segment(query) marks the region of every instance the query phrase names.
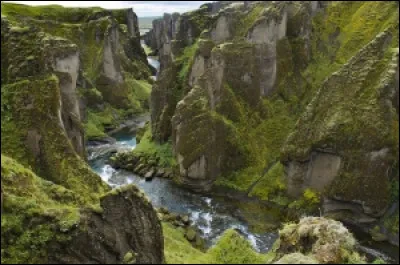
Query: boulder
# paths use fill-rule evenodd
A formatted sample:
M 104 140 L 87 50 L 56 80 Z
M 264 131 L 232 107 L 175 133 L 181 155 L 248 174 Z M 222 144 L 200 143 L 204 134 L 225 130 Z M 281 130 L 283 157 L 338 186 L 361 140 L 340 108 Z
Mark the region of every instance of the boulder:
M 318 261 L 313 258 L 309 256 L 305 256 L 304 254 L 300 253 L 293 253 L 285 255 L 282 258 L 272 264 L 319 264 Z
M 320 217 L 304 217 L 296 224 L 286 224 L 279 232 L 279 240 L 276 249 L 277 259 L 281 258 L 287 254 L 299 253 L 310 256 L 313 260 L 314 259 L 319 263 L 339 263 L 346 262 L 349 260 L 356 260 L 359 262 L 364 262 L 363 258 L 358 253 L 356 249 L 357 243 L 354 237 L 343 224 L 337 221 Z
M 192 242 L 193 241 L 195 241 L 197 233 L 195 229 L 191 227 L 189 227 L 186 231 L 185 235 L 186 239 L 187 239 Z
M 144 176 L 145 180 L 147 181 L 151 181 L 153 178 L 154 174 L 154 170 L 152 168 L 151 170 L 147 172 Z

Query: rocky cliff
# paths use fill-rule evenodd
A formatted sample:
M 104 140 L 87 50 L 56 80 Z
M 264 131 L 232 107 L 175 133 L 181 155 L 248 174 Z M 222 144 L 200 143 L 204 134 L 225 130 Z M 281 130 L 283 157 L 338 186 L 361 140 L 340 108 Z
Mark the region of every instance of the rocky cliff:
M 161 72 L 151 94 L 152 130 L 153 140 L 163 143 L 171 140 L 180 175 L 178 182 L 196 191 L 208 190 L 217 185 L 238 189 L 250 195 L 301 210 L 301 201 L 320 196 L 325 213 L 351 222 L 373 224 L 382 219 L 381 232 L 396 222 L 394 216 L 381 218 L 390 205 L 398 199 L 398 97 L 398 5 L 393 2 L 322 2 L 316 1 L 224 2 L 203 5 L 197 10 L 179 15 L 167 15 L 156 21 L 145 39 L 160 54 Z M 288 204 L 285 197 L 301 199 L 298 203 Z
M 146 81 L 149 76 L 146 58 L 139 42 L 136 15 L 130 10 L 70 9 L 57 6 L 35 7 L 2 3 L 1 34 L 1 129 L 2 160 L 2 263 L 79 262 L 85 263 L 132 262 L 158 263 L 163 261 L 163 242 L 160 224 L 152 206 L 134 186 L 121 191 L 108 193 L 110 189 L 86 164 L 85 135 L 89 131 L 87 127 L 94 122 L 89 115 L 100 108 L 127 111 L 138 99 L 135 95 L 137 83 Z M 92 103 L 93 97 L 103 98 L 100 102 Z
M 161 226 L 156 214 L 151 204 L 141 191 L 134 186 L 128 186 L 122 189 L 112 191 L 95 200 L 93 204 L 82 205 L 80 199 L 83 195 L 73 190 L 43 179 L 11 158 L 2 155 L 1 160 L 2 190 L 2 263 L 33 263 L 68 264 L 81 263 L 102 264 L 115 263 L 119 264 L 148 263 L 158 264 L 163 262 L 163 240 Z
M 76 128 L 70 128 L 73 119 L 84 121 L 84 129 L 88 139 L 94 139 L 106 136 L 104 132 L 116 125 L 118 118 L 141 112 L 148 108 L 147 98 L 150 90 L 151 75 L 144 51 L 141 47 L 136 14 L 131 10 L 104 10 L 100 8 L 94 8 L 86 10 L 74 9 L 64 9 L 59 6 L 37 7 L 28 7 L 16 4 L 3 4 L 2 13 L 4 45 L 11 48 L 4 51 L 4 56 L 11 58 L 3 60 L 5 72 L 9 64 L 14 67 L 9 76 L 5 73 L 4 83 L 13 81 L 14 75 L 31 76 L 50 70 L 66 80 L 61 81 L 63 107 L 62 118 L 70 137 L 75 137 L 76 146 L 82 145 L 83 140 Z M 38 47 L 45 44 L 56 46 L 67 45 L 70 52 L 58 50 L 58 54 L 49 54 L 52 58 L 46 58 L 47 62 L 38 62 L 38 57 L 32 57 L 34 52 L 40 53 Z M 26 40 L 17 47 L 11 46 L 16 44 L 26 37 L 24 32 L 30 34 L 38 41 L 30 43 Z M 8 62 L 20 51 L 27 54 L 19 57 L 18 65 Z M 36 70 L 29 70 L 22 67 L 28 67 L 28 63 L 33 63 L 37 66 Z M 51 69 L 42 68 L 44 63 L 51 65 Z M 29 74 L 23 71 L 37 71 Z M 14 31 L 7 30 L 14 27 Z M 75 44 L 75 53 L 72 51 Z

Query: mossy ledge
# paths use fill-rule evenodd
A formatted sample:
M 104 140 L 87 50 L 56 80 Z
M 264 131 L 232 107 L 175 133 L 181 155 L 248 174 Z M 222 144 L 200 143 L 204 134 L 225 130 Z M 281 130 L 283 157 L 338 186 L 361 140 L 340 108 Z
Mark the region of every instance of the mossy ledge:
M 172 146 L 180 172 L 179 183 L 197 191 L 207 191 L 214 185 L 239 190 L 259 199 L 275 203 L 289 210 L 289 214 L 314 213 L 320 208 L 327 213 L 336 207 L 352 208 L 351 221 L 357 223 L 365 218 L 375 225 L 393 202 L 389 201 L 390 183 L 398 183 L 398 108 L 396 82 L 398 71 L 398 4 L 390 1 L 379 2 L 345 1 L 327 3 L 294 1 L 266 3 L 220 3 L 205 5 L 196 14 L 196 18 L 206 22 L 199 36 L 187 34 L 191 27 L 183 27 L 184 19 L 173 20 L 172 27 L 176 21 L 181 23 L 178 28 L 169 28 L 169 23 L 164 29 L 154 30 L 150 35 L 158 40 L 158 48 L 163 51 L 161 73 L 151 95 L 152 117 L 152 134 L 155 141 L 162 143 L 172 140 Z M 385 217 L 388 228 L 397 220 Z M 169 43 L 178 45 L 179 49 L 170 48 Z M 312 169 L 315 178 L 307 178 Z M 270 170 L 268 166 L 276 161 L 276 165 Z M 195 13 L 187 13 L 184 17 L 189 17 Z M 240 16 L 240 23 L 235 23 Z M 162 24 L 164 18 L 157 23 Z
M 1 159 L 2 205 L 2 263 L 66 263 L 70 264 L 92 262 L 103 264 L 108 263 L 122 263 L 127 252 L 134 252 L 136 260 L 140 263 L 159 263 L 164 261 L 162 234 L 161 225 L 153 208 L 149 201 L 138 188 L 129 185 L 121 189 L 114 190 L 102 196 L 97 203 L 83 205 L 79 203 L 79 195 L 75 192 L 41 178 L 11 158 L 2 155 Z M 138 241 L 130 241 L 133 235 Z M 117 241 L 121 242 L 117 246 L 113 244 Z M 106 231 L 114 231 L 112 234 Z
M 147 80 L 149 72 L 145 55 L 136 36 L 138 32 L 136 18 L 132 10 L 110 11 L 98 9 L 70 9 L 57 6 L 37 7 L 2 3 L 1 34 L 1 133 L 2 157 L 1 161 L 2 181 L 2 263 L 122 263 L 128 254 L 128 262 L 149 263 L 160 263 L 164 261 L 161 225 L 154 210 L 148 200 L 131 185 L 118 192 L 110 191 L 110 187 L 86 165 L 84 113 L 88 107 L 100 113 L 98 100 L 106 100 L 110 109 L 122 108 L 107 93 L 102 86 L 97 86 L 99 77 L 102 85 L 110 85 L 104 81 L 112 67 L 122 78 L 117 80 L 116 93 L 125 92 L 122 96 L 128 105 L 134 101 L 140 113 L 146 105 L 146 97 L 151 92 Z M 114 61 L 111 67 L 103 62 L 107 59 Z M 110 47 L 111 39 L 116 40 L 117 47 Z M 128 113 L 127 109 L 119 109 L 123 114 Z

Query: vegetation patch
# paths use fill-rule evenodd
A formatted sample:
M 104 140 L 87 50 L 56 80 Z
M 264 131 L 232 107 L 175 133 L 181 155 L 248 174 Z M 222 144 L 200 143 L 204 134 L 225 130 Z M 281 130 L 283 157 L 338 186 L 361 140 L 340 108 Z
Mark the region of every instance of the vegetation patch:
M 70 238 L 66 232 L 78 225 L 80 221 L 79 209 L 77 207 L 79 200 L 77 194 L 63 187 L 37 177 L 33 172 L 7 156 L 1 155 L 1 162 L 2 204 L 1 225 L 1 262 L 7 264 L 14 263 L 46 263 L 48 244 L 54 241 L 68 241 Z
M 163 223 L 163 228 L 165 247 L 166 264 L 266 264 L 267 259 L 267 255 L 260 254 L 254 251 L 254 250 L 248 241 L 242 237 L 234 230 L 228 230 L 221 236 L 216 245 L 204 253 L 192 247 L 190 243 L 185 237 L 183 232 L 178 229 L 173 228 L 172 224 Z
M 149 126 L 144 133 L 139 143 L 133 151 L 133 153 L 137 154 L 141 154 L 153 156 L 159 161 L 159 165 L 163 167 L 173 168 L 177 165 L 175 157 L 172 151 L 172 146 L 170 142 L 165 143 L 163 144 L 159 144 L 153 141 L 152 140 L 152 136 L 151 131 Z

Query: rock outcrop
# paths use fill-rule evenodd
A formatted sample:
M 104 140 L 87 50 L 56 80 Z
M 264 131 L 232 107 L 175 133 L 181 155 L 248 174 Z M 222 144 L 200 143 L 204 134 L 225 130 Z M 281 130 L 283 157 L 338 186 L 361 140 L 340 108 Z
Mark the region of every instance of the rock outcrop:
M 132 10 L 70 9 L 59 6 L 33 7 L 2 2 L 1 35 L 1 133 L 2 157 L 1 161 L 2 233 L 2 263 L 163 263 L 163 240 L 161 228 L 157 215 L 150 203 L 137 188 L 130 186 L 123 190 L 108 192 L 110 188 L 86 165 L 85 136 L 86 127 L 83 123 L 87 112 L 91 115 L 94 108 L 116 108 L 124 104 L 131 109 L 131 103 L 137 100 L 132 94 L 137 84 L 141 85 L 150 76 L 144 52 L 140 46 L 136 16 Z
M 85 205 L 78 206 L 80 198 L 84 196 L 62 186 L 44 180 L 12 159 L 2 155 L 1 162 L 3 208 L 2 213 L 2 263 L 33 263 L 68 264 L 81 263 L 104 264 L 114 263 L 123 264 L 128 253 L 131 253 L 131 263 L 162 263 L 164 259 L 162 230 L 157 215 L 148 199 L 134 186 L 127 186 L 122 189 L 114 190 L 102 196 L 95 206 Z
M 313 264 L 349 263 L 347 262 L 358 263 L 365 263 L 365 259 L 356 251 L 357 242 L 353 236 L 340 222 L 328 219 L 317 217 L 304 217 L 296 224 L 286 224 L 279 232 L 279 238 L 273 247 L 276 262 L 273 264 L 307 264 L 307 262 Z
M 81 211 L 80 231 L 71 231 L 72 237 L 71 241 L 53 244 L 50 247 L 49 262 L 60 264 L 90 263 L 97 264 L 161 264 L 164 260 L 164 245 L 161 224 L 150 202 L 141 191 L 134 186 L 127 186 L 120 190 L 113 191 L 101 198 L 100 202 L 101 212 L 87 211 Z
M 381 217 L 389 205 L 389 182 L 393 171 L 392 167 L 396 160 L 397 147 L 396 143 L 387 139 L 393 139 L 393 132 L 396 120 L 392 104 L 396 89 L 395 76 L 398 65 L 397 52 L 392 53 L 392 58 L 385 60 L 383 57 L 386 49 L 390 49 L 391 34 L 386 32 L 379 35 L 365 47 L 347 63 L 324 82 L 304 114 L 299 120 L 294 132 L 288 139 L 283 151 L 284 161 L 288 177 L 288 190 L 291 195 L 298 195 L 306 186 L 322 192 L 328 189 L 326 194 L 328 198 L 360 205 L 363 213 L 373 217 Z M 339 211 L 340 207 L 332 207 L 331 203 L 326 208 L 326 212 Z M 343 205 L 345 210 L 353 210 L 357 207 L 347 207 Z M 350 93 L 356 93 L 363 96 L 354 96 Z M 377 64 L 385 65 L 378 69 Z M 351 99 L 351 105 L 345 101 Z M 351 92 L 346 89 L 352 87 Z M 377 93 L 368 93 L 375 90 Z M 373 75 L 374 80 L 370 81 Z
M 163 143 L 171 138 L 180 173 L 180 183 L 196 191 L 209 190 L 215 184 L 246 191 L 254 188 L 263 198 L 274 199 L 287 195 L 296 200 L 308 189 L 321 195 L 325 214 L 356 223 L 376 224 L 383 221 L 385 211 L 399 198 L 394 187 L 398 184 L 398 137 L 398 79 L 398 9 L 396 3 L 326 2 L 316 1 L 292 2 L 276 1 L 263 3 L 256 1 L 247 3 L 223 1 L 203 5 L 199 10 L 183 14 L 173 24 L 179 26 L 175 36 L 171 28 L 151 32 L 152 38 L 161 40 L 161 36 L 168 36 L 162 56 L 166 60 L 151 95 L 152 121 L 152 133 L 154 140 Z M 274 180 L 268 182 L 269 174 L 263 171 L 272 161 L 279 161 L 277 168 L 284 168 L 284 172 L 274 172 Z
M 271 96 L 277 88 L 278 69 L 277 50 L 278 43 L 286 37 L 288 14 L 286 3 L 278 3 L 254 3 L 245 6 L 239 3 L 226 3 L 214 16 L 212 6 L 206 5 L 196 11 L 181 15 L 178 21 L 179 30 L 172 42 L 173 35 L 169 35 L 168 43 L 174 43 L 186 47 L 181 53 L 179 49 L 172 49 L 171 56 L 161 69 L 160 80 L 154 85 L 151 98 L 152 120 L 152 129 L 154 138 L 162 142 L 172 137 L 174 149 L 180 168 L 182 183 L 196 190 L 209 189 L 220 174 L 238 170 L 246 165 L 246 151 L 233 141 L 236 128 L 234 124 L 227 122 L 226 118 L 234 122 L 240 121 L 244 114 L 243 105 L 254 108 L 261 103 L 263 97 Z M 200 35 L 193 34 L 193 21 L 202 21 L 203 31 Z M 154 36 L 156 30 L 149 35 Z M 190 117 L 197 117 L 196 121 Z
M 60 80 L 63 125 L 77 152 L 83 157 L 85 156 L 83 130 L 89 139 L 98 139 L 104 135 L 104 122 L 97 120 L 95 115 L 108 115 L 111 122 L 122 112 L 130 113 L 143 111 L 148 105 L 147 100 L 136 96 L 147 92 L 139 93 L 151 75 L 144 51 L 141 47 L 136 15 L 131 9 L 119 10 L 88 9 L 84 10 L 67 9 L 57 6 L 38 8 L 38 13 L 30 12 L 31 7 L 15 4 L 2 4 L 2 44 L 4 49 L 2 63 L 2 84 L 13 82 L 17 69 L 20 76 L 33 76 L 42 73 L 55 73 Z M 23 33 L 29 34 L 35 40 L 32 44 L 23 42 L 27 39 Z M 10 74 L 6 73 L 9 65 L 13 65 Z M 108 114 L 111 108 L 114 113 L 112 117 Z M 18 64 L 12 63 L 17 56 Z M 87 115 L 88 109 L 94 115 Z M 85 126 L 81 126 L 81 121 L 85 122 Z M 42 52 L 41 45 L 46 45 Z M 33 69 L 28 70 L 28 66 Z

